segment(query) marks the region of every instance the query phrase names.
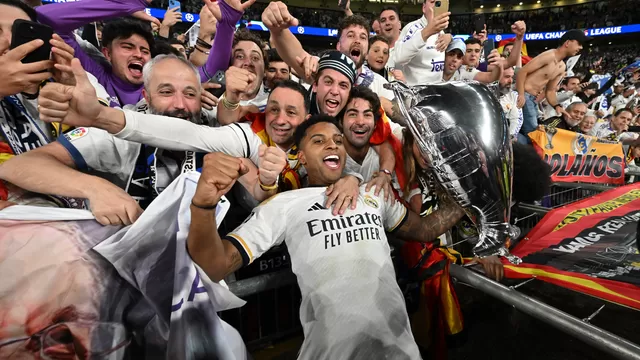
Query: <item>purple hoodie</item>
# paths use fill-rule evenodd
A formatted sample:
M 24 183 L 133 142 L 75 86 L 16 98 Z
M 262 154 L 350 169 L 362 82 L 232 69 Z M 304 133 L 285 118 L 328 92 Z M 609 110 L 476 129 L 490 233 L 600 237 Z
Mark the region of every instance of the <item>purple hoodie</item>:
M 84 52 L 76 40 L 72 31 L 91 22 L 132 15 L 136 11 L 144 10 L 147 4 L 144 0 L 84 0 L 75 2 L 59 3 L 37 7 L 38 21 L 52 27 L 75 51 L 75 57 L 79 59 L 85 70 L 94 75 L 103 86 L 111 97 L 110 102 L 110 107 L 118 107 L 130 104 L 136 104 L 142 97 L 142 91 L 143 85 L 134 85 L 123 80 L 114 75 L 111 68 L 98 63 Z M 217 26 L 217 31 L 214 41 L 213 47 L 205 65 L 199 68 L 202 83 L 206 82 L 219 70 L 226 70 L 230 63 L 231 51 L 236 22 L 240 20 L 242 13 L 232 8 L 224 1 L 219 1 L 222 17 Z

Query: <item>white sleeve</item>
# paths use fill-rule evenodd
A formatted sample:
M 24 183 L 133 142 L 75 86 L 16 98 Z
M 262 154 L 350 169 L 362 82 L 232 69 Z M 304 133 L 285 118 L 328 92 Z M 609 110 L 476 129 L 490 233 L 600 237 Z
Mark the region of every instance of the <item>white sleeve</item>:
M 220 127 L 211 127 L 204 125 L 197 125 L 185 120 L 157 115 L 152 115 L 125 110 L 126 124 L 123 130 L 115 135 L 119 138 L 139 143 L 147 144 L 162 149 L 178 151 L 222 152 L 235 157 L 249 158 L 257 165 L 259 165 L 259 147 L 262 142 L 247 124 L 232 124 Z
M 412 59 L 426 46 L 426 42 L 422 38 L 421 32 L 422 28 L 417 29 L 413 34 L 409 34 L 409 28 L 413 26 L 413 24 L 409 24 L 402 32 L 398 40 L 394 46 L 393 59 L 395 66 L 403 66 L 411 62 Z
M 77 170 L 93 170 L 106 173 L 118 174 L 125 166 L 124 162 L 134 154 L 138 153 L 139 144 L 116 138 L 116 137 L 103 130 L 95 128 L 77 128 L 64 134 L 58 138 L 58 142 L 68 151 L 75 163 Z
M 406 220 L 408 216 L 408 211 L 401 201 L 397 201 L 393 200 L 387 202 L 384 197 L 377 197 L 377 200 L 382 203 L 382 211 L 384 227 L 387 232 L 393 232 L 399 228 Z M 373 191 L 371 191 L 366 194 L 373 197 Z
M 243 260 L 243 265 L 249 264 L 273 247 L 282 243 L 285 239 L 287 218 L 286 213 L 287 203 L 292 200 L 290 196 L 283 196 L 279 194 L 263 202 L 257 207 L 253 211 L 245 221 L 233 231 L 225 236 L 224 239 L 230 242 L 237 248 L 241 255 Z

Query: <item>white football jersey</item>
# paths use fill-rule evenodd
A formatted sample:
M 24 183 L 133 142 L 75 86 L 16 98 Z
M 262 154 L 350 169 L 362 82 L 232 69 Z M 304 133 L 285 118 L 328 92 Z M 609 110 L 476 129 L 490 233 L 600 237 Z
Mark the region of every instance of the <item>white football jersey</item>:
M 356 210 L 348 209 L 343 216 L 334 216 L 323 205 L 326 199 L 326 187 L 312 187 L 281 193 L 266 201 L 256 208 L 246 221 L 225 238 L 237 247 L 246 265 L 262 255 L 273 246 L 286 242 L 291 257 L 292 269 L 296 276 L 302 295 L 300 317 L 305 336 L 299 359 L 421 359 L 412 334 L 403 296 L 397 283 L 385 231 L 391 232 L 400 227 L 407 218 L 407 209 L 399 202 L 387 202 L 361 186 Z

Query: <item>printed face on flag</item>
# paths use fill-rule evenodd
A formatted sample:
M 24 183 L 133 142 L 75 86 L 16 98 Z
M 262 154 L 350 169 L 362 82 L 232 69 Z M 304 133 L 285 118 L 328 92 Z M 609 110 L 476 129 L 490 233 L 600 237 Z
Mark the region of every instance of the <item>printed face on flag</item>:
M 0 228 L 11 229 L 0 234 L 0 270 L 4 276 L 0 286 L 0 330 L 0 358 L 41 359 L 43 354 L 54 354 L 69 358 L 85 358 L 90 354 L 104 351 L 103 345 L 112 341 L 95 341 L 93 335 L 96 328 L 118 330 L 112 326 L 104 326 L 96 320 L 100 318 L 101 299 L 104 288 L 99 280 L 104 272 L 86 255 L 90 245 L 83 243 L 86 236 L 76 222 L 21 223 L 10 221 L 0 221 Z

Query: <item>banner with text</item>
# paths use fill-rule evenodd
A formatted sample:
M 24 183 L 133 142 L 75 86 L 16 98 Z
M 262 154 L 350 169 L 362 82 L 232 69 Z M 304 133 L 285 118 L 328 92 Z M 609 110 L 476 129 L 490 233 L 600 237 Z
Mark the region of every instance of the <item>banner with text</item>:
M 522 258 L 523 262 L 520 266 L 505 265 L 505 269 L 507 277 L 516 278 L 538 277 L 538 279 L 631 307 L 640 309 L 640 255 L 638 251 L 637 234 L 640 217 L 640 182 L 611 190 L 549 212 L 526 237 L 511 250 L 513 254 Z
M 589 183 L 624 184 L 624 158 L 622 145 L 618 143 L 614 144 L 600 142 L 594 137 L 556 128 L 554 131 L 547 132 L 540 130 L 528 133 L 538 152 L 551 167 L 552 181 L 557 182 L 584 182 Z

